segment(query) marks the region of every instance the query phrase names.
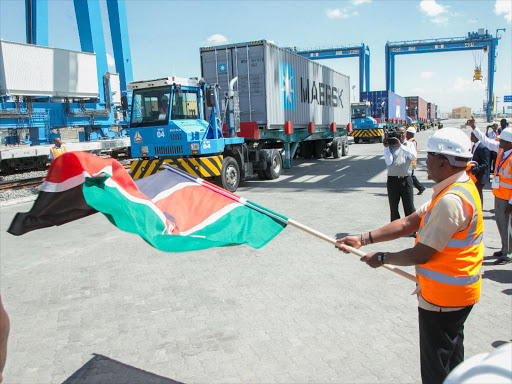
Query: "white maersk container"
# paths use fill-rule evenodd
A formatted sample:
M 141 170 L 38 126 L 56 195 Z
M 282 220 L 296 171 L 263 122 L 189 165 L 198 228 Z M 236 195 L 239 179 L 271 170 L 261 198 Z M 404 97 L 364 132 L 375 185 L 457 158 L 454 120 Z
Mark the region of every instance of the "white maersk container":
M 11 42 L 0 40 L 0 95 L 15 96 L 37 96 L 83 98 L 98 98 L 98 86 L 96 62 L 96 54 Z
M 263 40 L 258 42 L 234 44 L 204 48 L 200 48 L 202 75 L 208 84 L 218 83 L 224 93 L 228 91 L 230 79 L 238 75 L 237 89 L 239 93 L 240 122 L 257 122 L 260 127 L 271 129 L 282 129 L 286 121 L 292 121 L 295 128 L 306 128 L 311 121 L 318 127 L 329 127 L 334 121 L 338 127 L 346 127 L 350 120 L 350 77 L 303 57 L 288 49 L 280 48 Z

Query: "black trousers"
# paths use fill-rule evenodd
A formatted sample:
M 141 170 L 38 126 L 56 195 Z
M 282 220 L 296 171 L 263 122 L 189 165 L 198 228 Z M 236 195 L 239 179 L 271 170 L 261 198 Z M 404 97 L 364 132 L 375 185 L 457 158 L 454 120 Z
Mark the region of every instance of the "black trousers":
M 484 184 L 477 182 L 475 182 L 475 185 L 479 193 L 482 205 L 483 208 L 483 192 Z
M 419 314 L 420 353 L 422 384 L 442 384 L 448 374 L 459 364 L 464 360 L 464 324 L 473 306 L 469 306 L 461 310 L 452 312 L 436 312 L 418 308 Z
M 414 187 L 420 191 L 422 191 L 426 189 L 417 178 L 414 174 L 414 170 L 413 170 L 411 175 Z
M 490 152 L 490 173 L 493 174 L 495 169 L 495 165 L 497 158 L 497 152 L 491 151 Z
M 389 204 L 390 206 L 391 222 L 400 218 L 399 207 L 400 200 L 402 200 L 405 216 L 412 214 L 415 210 L 414 204 L 413 187 L 413 182 L 411 176 L 404 177 L 388 176 L 387 183 L 387 188 Z

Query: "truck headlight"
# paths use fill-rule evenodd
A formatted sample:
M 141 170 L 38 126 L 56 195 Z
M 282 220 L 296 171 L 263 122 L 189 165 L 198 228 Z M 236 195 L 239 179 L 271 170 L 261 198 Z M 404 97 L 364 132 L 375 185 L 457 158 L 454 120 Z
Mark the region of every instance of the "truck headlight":
M 142 146 L 141 145 L 140 150 L 142 154 L 147 154 L 149 153 L 149 149 L 148 146 Z
M 190 145 L 190 149 L 193 151 L 198 151 L 200 147 L 199 143 L 191 143 Z

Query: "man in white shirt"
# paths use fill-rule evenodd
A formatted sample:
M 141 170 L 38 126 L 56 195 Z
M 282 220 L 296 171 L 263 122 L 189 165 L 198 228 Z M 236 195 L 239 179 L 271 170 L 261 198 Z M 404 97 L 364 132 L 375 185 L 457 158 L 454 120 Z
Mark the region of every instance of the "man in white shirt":
M 414 143 L 406 141 L 406 130 L 404 126 L 397 129 L 397 137 L 386 135 L 384 142 L 385 149 L 384 156 L 388 171 L 387 187 L 388 197 L 390 208 L 391 222 L 400 218 L 399 207 L 400 200 L 402 200 L 405 216 L 408 216 L 415 211 L 414 202 L 412 172 L 412 162 L 417 156 L 417 152 Z

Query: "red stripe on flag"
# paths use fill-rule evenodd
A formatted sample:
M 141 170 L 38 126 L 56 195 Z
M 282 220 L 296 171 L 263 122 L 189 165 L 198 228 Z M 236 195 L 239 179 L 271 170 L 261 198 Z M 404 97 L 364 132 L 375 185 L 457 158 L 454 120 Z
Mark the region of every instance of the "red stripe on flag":
M 230 199 L 201 186 L 195 187 L 190 186 L 177 190 L 167 197 L 154 203 L 163 213 L 167 212 L 176 220 L 176 224 L 180 232 L 187 231 L 201 223 L 209 217 L 227 206 L 235 202 Z

